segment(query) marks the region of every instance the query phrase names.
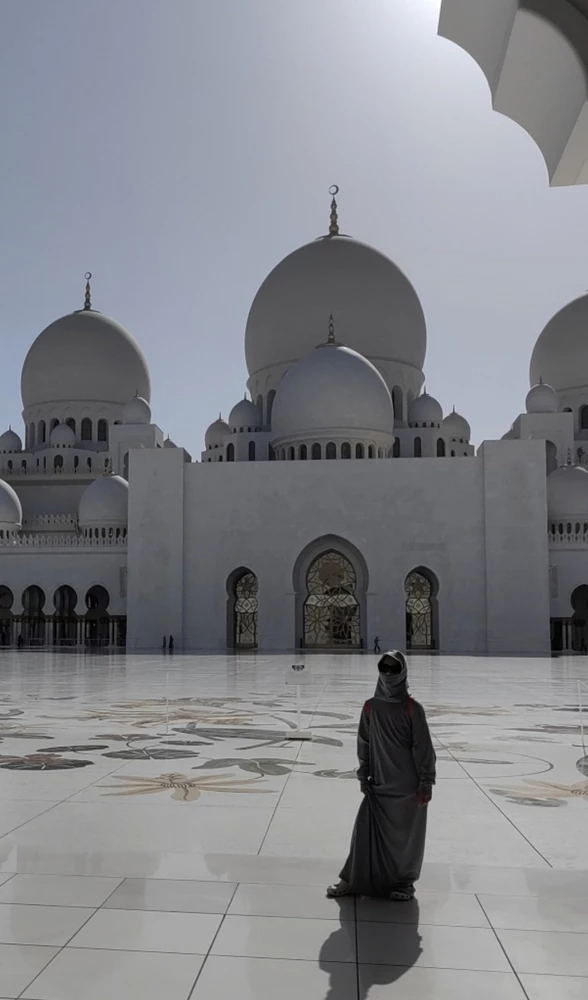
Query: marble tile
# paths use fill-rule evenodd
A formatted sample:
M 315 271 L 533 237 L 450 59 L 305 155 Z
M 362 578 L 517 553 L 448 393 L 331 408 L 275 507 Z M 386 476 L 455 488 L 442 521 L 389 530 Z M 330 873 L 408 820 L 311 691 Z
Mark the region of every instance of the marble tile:
M 243 915 L 280 917 L 320 918 L 334 920 L 355 920 L 355 902 L 353 898 L 344 898 L 337 900 L 328 899 L 324 888 L 320 886 L 296 885 L 266 885 L 240 884 L 228 911 L 232 915 Z
M 335 1000 L 358 1000 L 355 969 L 347 963 L 320 962 L 234 957 L 218 957 L 210 956 L 206 960 L 190 1000 L 266 1000 L 324 1000 L 329 995 Z
M 110 878 L 17 874 L 6 884 L 0 886 L 0 904 L 4 903 L 92 907 L 100 907 L 120 883 L 120 879 Z
M 358 932 L 358 959 L 361 964 L 412 965 L 435 968 L 458 969 L 493 972 L 510 972 L 510 967 L 492 929 L 442 926 L 359 922 L 357 926 Z
M 528 973 L 544 975 L 588 977 L 588 934 L 578 933 L 564 933 L 518 930 L 497 930 L 497 934 L 516 972 L 521 974 Z
M 225 914 L 236 890 L 236 885 L 228 882 L 199 882 L 187 880 L 147 879 L 135 879 L 129 878 L 124 880 L 120 886 L 104 903 L 104 908 L 113 908 L 121 910 L 145 910 L 165 912 Z
M 588 933 L 588 898 L 580 896 L 560 897 L 553 898 L 540 896 L 532 898 L 512 896 L 480 895 L 479 900 L 492 926 L 501 929 L 562 932 Z
M 584 978 L 569 976 L 539 975 L 522 975 L 520 978 L 529 1000 L 585 1000 L 588 995 L 588 978 Z
M 317 962 L 354 962 L 356 953 L 355 942 L 355 928 L 353 923 L 334 920 L 252 916 L 227 916 L 224 920 L 210 954 L 243 957 L 300 959 Z
M 196 955 L 128 952 L 122 951 L 88 950 L 65 948 L 22 996 L 24 1000 L 116 1000 L 127 998 L 134 1000 L 187 1000 L 202 965 L 203 958 Z
M 521 1000 L 525 1000 L 525 994 L 513 973 L 470 971 L 466 970 L 378 965 L 359 965 L 360 996 L 373 1000 L 438 1000 Z M 565 1000 L 554 993 L 549 1000 Z
M 71 948 L 91 948 L 147 952 L 156 951 L 206 955 L 222 920 L 221 915 L 206 913 L 186 913 L 128 910 L 100 909 L 70 942 Z
M 432 893 L 418 891 L 417 899 L 410 902 L 390 902 L 382 900 L 359 898 L 357 902 L 357 917 L 358 921 L 415 924 L 427 924 L 449 926 L 478 927 L 490 927 L 476 896 L 470 894 Z
M 0 942 L 6 944 L 62 946 L 66 944 L 94 912 L 92 908 L 29 905 L 15 904 L 0 904 Z
M 23 991 L 58 953 L 59 949 L 55 947 L 49 947 L 0 944 L 0 996 L 8 998 L 20 996 Z

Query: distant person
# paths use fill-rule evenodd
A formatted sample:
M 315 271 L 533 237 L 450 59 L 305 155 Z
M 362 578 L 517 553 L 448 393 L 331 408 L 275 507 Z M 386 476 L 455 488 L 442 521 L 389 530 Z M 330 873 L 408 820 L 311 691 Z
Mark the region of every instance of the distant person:
M 174 641 L 173 634 L 169 636 L 168 648 L 170 652 L 173 652 L 174 648 Z
M 164 634 L 163 638 L 162 647 L 163 651 L 164 650 L 167 648 L 167 638 Z
M 380 654 L 381 652 L 379 636 L 374 637 L 374 654 Z
M 384 653 L 378 664 L 379 677 L 374 697 L 365 703 L 361 715 L 358 734 L 359 780 L 364 798 L 360 806 L 354 828 L 350 854 L 340 874 L 340 881 L 328 888 L 327 895 L 333 898 L 352 894 L 408 901 L 415 895 L 414 883 L 419 879 L 424 854 L 428 805 L 436 778 L 436 758 L 424 710 L 408 693 L 406 659 L 400 651 Z
M 22 633 L 18 635 L 17 643 L 17 647 L 22 650 L 24 643 L 22 635 Z

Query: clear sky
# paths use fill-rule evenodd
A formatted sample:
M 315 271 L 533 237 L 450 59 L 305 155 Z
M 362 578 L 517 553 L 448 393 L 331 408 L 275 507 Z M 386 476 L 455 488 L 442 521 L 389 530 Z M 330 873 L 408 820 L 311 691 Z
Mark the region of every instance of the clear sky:
M 31 340 L 53 319 L 83 305 L 84 271 L 93 271 L 93 305 L 124 324 L 143 345 L 152 370 L 154 420 L 197 458 L 207 424 L 243 397 L 246 375 L 242 341 L 249 304 L 266 274 L 287 252 L 327 231 L 330 183 L 339 183 L 341 229 L 385 252 L 407 273 L 421 298 L 428 324 L 427 386 L 448 411 L 453 404 L 471 421 L 475 441 L 502 435 L 524 406 L 530 353 L 537 335 L 555 310 L 588 289 L 588 188 L 550 189 L 542 157 L 532 140 L 514 123 L 491 111 L 487 82 L 471 58 L 436 34 L 439 0 L 3 0 L 0 4 L 0 290 L 1 368 L 0 425 L 21 428 L 20 369 Z

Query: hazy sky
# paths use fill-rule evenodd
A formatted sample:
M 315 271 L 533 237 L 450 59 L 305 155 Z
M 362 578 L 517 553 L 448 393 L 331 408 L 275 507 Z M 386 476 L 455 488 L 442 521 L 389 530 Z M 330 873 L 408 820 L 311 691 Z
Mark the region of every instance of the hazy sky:
M 341 229 L 385 252 L 406 272 L 421 298 L 428 324 L 427 386 L 448 411 L 453 404 L 471 421 L 476 441 L 501 435 L 524 406 L 530 353 L 537 335 L 555 310 L 588 289 L 588 189 L 550 189 L 542 157 L 534 143 L 517 125 L 493 112 L 485 79 L 471 58 L 437 34 L 438 0 L 0 0 L 0 193 L 1 249 L 0 284 L 1 366 L 0 425 L 21 427 L 20 369 L 31 341 L 52 319 L 83 305 L 84 271 L 93 270 L 93 305 L 123 323 L 141 342 L 152 370 L 154 420 L 197 457 L 207 424 L 243 396 L 246 377 L 242 339 L 250 302 L 266 274 L 287 252 L 327 231 L 330 183 L 338 183 Z

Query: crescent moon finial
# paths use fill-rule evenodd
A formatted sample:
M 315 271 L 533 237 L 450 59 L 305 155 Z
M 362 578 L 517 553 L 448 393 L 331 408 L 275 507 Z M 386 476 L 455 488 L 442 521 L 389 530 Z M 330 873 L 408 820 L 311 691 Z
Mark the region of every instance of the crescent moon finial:
M 85 274 L 86 284 L 85 288 L 84 311 L 90 311 L 92 307 L 91 304 L 91 288 L 90 281 L 92 277 L 92 273 L 88 270 Z
M 335 236 L 339 235 L 338 212 L 338 208 L 336 198 L 336 196 L 339 192 L 339 185 L 334 184 L 329 187 L 329 192 L 332 197 L 331 206 L 329 231 L 328 236 Z

